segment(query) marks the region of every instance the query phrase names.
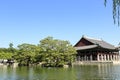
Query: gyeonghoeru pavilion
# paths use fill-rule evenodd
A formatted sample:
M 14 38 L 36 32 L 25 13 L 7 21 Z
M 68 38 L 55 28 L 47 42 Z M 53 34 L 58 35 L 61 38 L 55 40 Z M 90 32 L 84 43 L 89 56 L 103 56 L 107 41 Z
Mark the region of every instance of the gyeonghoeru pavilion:
M 77 61 L 75 62 L 80 63 L 92 63 L 90 62 L 99 63 L 97 62 L 102 63 L 106 62 L 113 63 L 120 63 L 120 61 L 119 48 L 112 45 L 108 43 L 101 39 L 96 39 L 84 36 L 82 36 L 82 38 L 74 45 L 76 46 L 74 46 L 77 51 Z

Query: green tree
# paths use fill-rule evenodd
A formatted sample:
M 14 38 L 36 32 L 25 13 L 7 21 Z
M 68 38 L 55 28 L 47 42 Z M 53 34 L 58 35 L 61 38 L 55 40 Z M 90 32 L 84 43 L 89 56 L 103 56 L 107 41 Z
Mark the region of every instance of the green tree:
M 38 51 L 39 53 L 38 49 L 39 50 L 37 46 L 36 45 L 24 43 L 25 44 L 18 45 L 18 50 L 19 50 L 17 54 L 17 55 L 14 56 L 14 58 L 18 61 L 19 65 L 22 65 L 29 66 L 29 65 L 34 63 L 35 61 L 35 57 L 37 53 Z
M 13 48 L 13 43 L 10 43 L 9 46 L 9 48 Z
M 41 55 L 45 58 L 42 60 L 46 63 L 43 65 L 48 66 L 56 66 L 54 67 L 58 66 L 62 66 L 66 64 L 70 64 L 72 61 L 73 63 L 73 61 L 75 57 L 76 51 L 68 41 L 61 40 L 55 39 L 52 38 L 54 37 L 48 37 L 40 41 L 40 45 L 39 45 L 42 49 L 42 54 L 44 55 Z
M 0 59 L 12 59 L 13 54 L 12 53 L 0 52 Z
M 10 43 L 9 46 L 8 51 L 12 53 L 16 53 L 17 51 L 18 50 L 13 47 L 14 46 L 13 43 Z
M 14 54 L 12 53 L 16 53 L 17 49 L 13 48 L 14 49 L 6 48 L 0 48 L 0 59 L 7 59 L 11 60 L 13 58 Z

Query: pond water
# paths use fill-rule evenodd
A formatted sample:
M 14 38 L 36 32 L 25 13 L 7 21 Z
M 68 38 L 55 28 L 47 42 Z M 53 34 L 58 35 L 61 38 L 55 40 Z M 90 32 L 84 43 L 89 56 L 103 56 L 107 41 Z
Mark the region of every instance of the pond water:
M 18 67 L 14 68 L 12 67 L 0 66 L 0 80 L 120 80 L 120 65 L 104 64 L 100 64 L 96 65 L 77 65 L 70 68 L 41 68 L 40 66 L 28 67 Z

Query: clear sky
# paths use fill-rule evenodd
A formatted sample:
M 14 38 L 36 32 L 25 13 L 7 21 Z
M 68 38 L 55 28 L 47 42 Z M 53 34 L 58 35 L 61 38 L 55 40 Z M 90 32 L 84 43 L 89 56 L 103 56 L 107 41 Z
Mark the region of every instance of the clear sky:
M 120 41 L 120 27 L 119 27 L 113 23 L 112 14 L 112 0 L 108 0 L 111 1 L 107 3 L 107 7 L 104 6 L 104 0 L 0 0 L 0 47 L 8 47 L 9 43 L 13 43 L 15 47 L 19 44 L 23 43 L 38 44 L 40 40 L 48 36 L 51 36 L 57 39 L 65 40 L 69 40 L 73 45 L 80 39 L 82 35 L 84 35 L 95 38 L 101 38 L 106 41 L 112 44 L 117 46 Z

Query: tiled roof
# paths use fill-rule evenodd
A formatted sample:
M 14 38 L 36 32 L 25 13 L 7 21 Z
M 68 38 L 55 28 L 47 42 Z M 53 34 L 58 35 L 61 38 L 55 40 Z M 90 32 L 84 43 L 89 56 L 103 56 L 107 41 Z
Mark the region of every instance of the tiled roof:
M 116 47 L 100 39 L 95 39 L 89 38 L 84 36 L 83 38 L 96 45 L 98 45 L 103 48 L 110 49 L 116 49 Z
M 81 38 L 83 38 L 88 41 L 92 43 L 93 43 L 93 45 L 89 45 L 85 46 L 75 47 L 77 51 L 78 50 L 82 50 L 94 48 L 99 47 L 107 49 L 114 50 L 116 49 L 116 47 L 100 39 L 89 38 L 89 37 L 84 36 Z

